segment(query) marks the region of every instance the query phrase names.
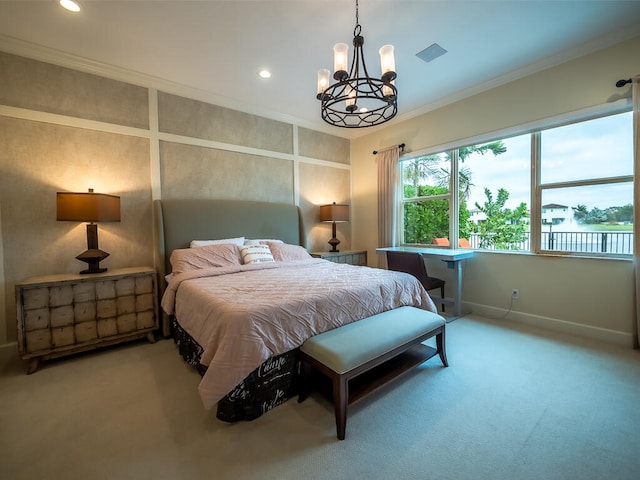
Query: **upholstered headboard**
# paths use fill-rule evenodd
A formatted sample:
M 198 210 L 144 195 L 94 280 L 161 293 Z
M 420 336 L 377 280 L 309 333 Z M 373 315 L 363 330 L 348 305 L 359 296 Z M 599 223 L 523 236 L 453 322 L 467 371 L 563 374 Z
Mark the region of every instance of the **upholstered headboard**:
M 250 239 L 279 239 L 287 243 L 305 246 L 305 237 L 299 208 L 291 204 L 245 201 L 206 199 L 171 199 L 154 201 L 154 224 L 156 232 L 156 266 L 159 274 L 160 296 L 166 287 L 165 276 L 171 272 L 169 258 L 173 249 L 188 248 L 191 240 L 210 240 L 230 238 L 243 236 Z

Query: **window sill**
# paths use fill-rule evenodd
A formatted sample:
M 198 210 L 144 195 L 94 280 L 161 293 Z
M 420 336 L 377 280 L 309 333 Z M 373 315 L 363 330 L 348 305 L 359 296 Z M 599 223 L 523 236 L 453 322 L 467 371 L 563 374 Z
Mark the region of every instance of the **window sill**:
M 585 259 L 592 260 L 603 260 L 626 261 L 633 261 L 633 255 L 607 255 L 583 254 L 568 252 L 561 252 L 543 251 L 538 253 L 527 251 L 492 250 L 484 249 L 473 249 L 476 254 L 495 254 L 502 255 L 506 254 L 515 255 L 534 256 L 538 257 L 555 258 Z

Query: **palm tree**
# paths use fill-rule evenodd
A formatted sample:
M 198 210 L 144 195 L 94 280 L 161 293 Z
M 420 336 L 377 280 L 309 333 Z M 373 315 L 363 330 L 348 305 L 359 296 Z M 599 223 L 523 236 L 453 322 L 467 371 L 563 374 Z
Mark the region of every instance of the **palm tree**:
M 448 167 L 443 167 L 442 164 L 446 161 L 446 165 L 450 165 L 451 157 L 451 151 L 441 154 L 427 155 L 409 160 L 404 163 L 404 180 L 417 188 L 420 183 L 428 178 L 433 178 L 436 186 L 448 187 L 450 172 Z M 496 156 L 506 152 L 507 150 L 502 141 L 496 141 L 485 144 L 463 147 L 458 149 L 458 158 L 462 164 L 471 154 L 478 153 L 482 155 L 491 152 Z M 461 198 L 467 199 L 472 185 L 471 181 L 472 171 L 467 167 L 461 167 L 459 170 L 459 185 Z
M 436 154 L 437 155 L 430 155 L 414 158 L 403 163 L 404 180 L 416 188 L 420 185 L 421 180 L 425 179 L 432 175 L 439 167 L 435 165 L 441 162 L 440 155 Z

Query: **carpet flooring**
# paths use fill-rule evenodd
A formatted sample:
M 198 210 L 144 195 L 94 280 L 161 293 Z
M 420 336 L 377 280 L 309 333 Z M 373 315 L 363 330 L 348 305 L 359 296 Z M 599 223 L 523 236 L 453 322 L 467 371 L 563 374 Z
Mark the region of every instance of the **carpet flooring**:
M 5 480 L 38 479 L 395 479 L 472 479 L 511 480 L 596 479 L 637 480 L 640 476 L 640 352 L 496 320 L 469 315 L 447 325 L 448 368 L 444 368 L 437 357 L 350 408 L 345 441 L 336 440 L 332 404 L 316 393 L 299 405 L 294 398 L 252 422 L 225 424 L 203 409 L 197 391 L 200 376 L 181 360 L 171 340 L 131 343 L 44 363 L 36 373 L 26 376 L 26 365 L 12 348 L 0 348 L 0 478 Z

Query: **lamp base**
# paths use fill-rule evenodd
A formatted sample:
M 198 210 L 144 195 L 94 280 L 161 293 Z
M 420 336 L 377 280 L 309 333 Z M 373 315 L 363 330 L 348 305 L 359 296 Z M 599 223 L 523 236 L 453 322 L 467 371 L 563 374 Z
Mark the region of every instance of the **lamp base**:
M 85 274 L 102 273 L 107 271 L 107 268 L 102 268 L 99 266 L 100 260 L 101 261 L 108 257 L 110 254 L 99 249 L 89 249 L 77 256 L 75 258 L 88 264 L 88 269 L 78 272 L 81 274 Z
M 341 241 L 337 239 L 336 230 L 336 223 L 334 220 L 332 223 L 332 237 L 328 242 L 332 247 L 333 248 L 329 251 L 332 252 L 339 252 L 339 251 L 336 247 L 340 242 Z
M 80 271 L 79 274 L 88 274 L 103 273 L 107 271 L 109 269 L 105 268 L 96 268 L 92 270 L 90 265 L 90 268 L 85 270 Z
M 341 241 L 334 237 L 328 242 L 331 246 L 332 247 L 330 251 L 331 252 L 338 252 L 340 251 L 336 248 L 337 246 L 340 242 Z

